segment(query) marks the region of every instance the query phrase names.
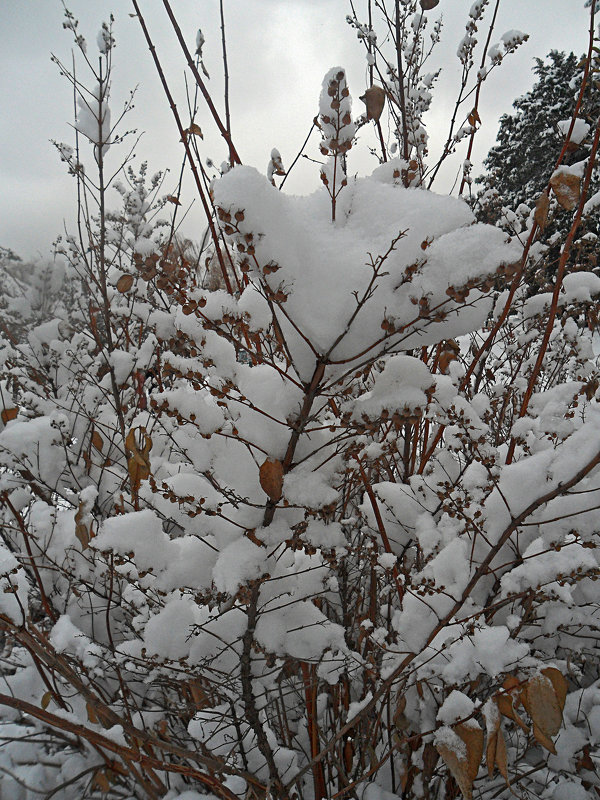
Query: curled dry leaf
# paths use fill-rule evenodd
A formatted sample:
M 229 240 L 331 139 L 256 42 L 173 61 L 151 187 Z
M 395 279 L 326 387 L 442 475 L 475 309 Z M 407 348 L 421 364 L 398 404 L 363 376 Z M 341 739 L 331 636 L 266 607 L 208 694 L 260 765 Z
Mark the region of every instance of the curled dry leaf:
M 201 128 L 196 123 L 192 123 L 189 127 L 186 132 L 192 135 L 196 135 L 203 139 L 203 134 Z
M 499 712 L 495 719 L 492 731 L 489 733 L 486 750 L 486 764 L 489 778 L 492 778 L 496 767 L 509 786 L 510 782 L 508 775 L 507 756 L 506 744 L 500 724 L 501 720 Z
M 106 793 L 110 791 L 110 783 L 104 771 L 100 771 L 95 774 L 92 783 L 92 785 L 97 787 L 102 792 Z
M 98 431 L 94 431 L 91 438 L 91 443 L 96 450 L 102 452 L 104 443 L 102 438 Z
M 533 722 L 533 734 L 537 741 L 550 752 L 556 755 L 556 750 L 550 737 L 555 736 L 558 732 L 562 723 L 562 713 L 566 696 L 566 682 L 558 670 L 548 667 L 544 672 L 533 676 L 526 684 L 521 694 L 521 701 Z
M 525 733 L 529 733 L 529 728 L 515 710 L 513 702 L 515 698 L 510 692 L 521 685 L 518 679 L 510 675 L 503 683 L 504 692 L 496 695 L 495 700 L 499 710 L 502 715 L 516 723 Z
M 420 0 L 420 5 L 423 10 L 430 10 L 434 8 L 439 4 L 439 0 Z
M 123 274 L 116 283 L 116 287 L 119 292 L 124 293 L 130 290 L 134 282 L 134 277 L 129 274 Z
M 80 502 L 79 506 L 74 518 L 75 524 L 75 534 L 81 545 L 82 551 L 88 547 L 90 539 L 92 538 L 91 533 L 91 526 L 90 528 L 83 522 L 85 515 L 83 502 Z
M 477 776 L 484 748 L 484 732 L 474 720 L 469 722 L 456 725 L 452 729 L 464 744 L 464 748 L 452 748 L 448 743 L 440 743 L 436 744 L 437 751 L 444 761 L 455 779 L 465 800 L 472 800 L 473 782 Z
M 578 204 L 580 197 L 580 187 L 581 181 L 579 176 L 566 172 L 557 172 L 550 180 L 550 184 L 555 194 L 558 203 L 566 210 L 573 210 Z
M 167 201 L 172 203 L 177 206 L 178 206 L 182 205 L 178 198 L 172 195 L 168 195 L 166 198 Z
M 567 681 L 559 670 L 553 667 L 549 667 L 541 670 L 541 673 L 551 681 L 561 713 L 562 714 L 565 705 L 568 688 Z
M 484 735 L 483 731 L 475 721 L 471 721 L 457 725 L 453 728 L 466 745 L 467 751 L 467 769 L 472 783 L 477 776 L 484 749 Z
M 475 106 L 468 116 L 468 121 L 471 126 L 476 127 L 477 123 L 481 125 L 481 119 L 478 110 Z
M 538 226 L 543 231 L 547 223 L 550 204 L 548 193 L 546 189 L 540 196 L 537 201 L 534 215 L 534 219 Z
M 384 107 L 386 94 L 383 88 L 376 86 L 370 86 L 360 98 L 365 104 L 367 108 L 367 119 L 378 121 L 380 118 Z
M 284 473 L 282 464 L 279 460 L 271 458 L 267 458 L 265 462 L 261 465 L 259 473 L 259 479 L 261 487 L 271 501 L 276 502 L 281 498 Z
M 0 415 L 3 423 L 6 425 L 8 422 L 16 418 L 18 414 L 18 408 L 7 408 L 3 409 Z
M 126 439 L 125 443 L 128 455 L 128 469 L 130 477 L 132 490 L 135 494 L 138 491 L 142 480 L 148 479 L 150 472 L 150 464 L 149 453 L 152 448 L 152 439 L 146 434 L 145 428 L 141 427 L 138 429 L 134 428 L 129 433 Z M 139 430 L 143 444 L 139 447 L 137 443 L 136 430 Z

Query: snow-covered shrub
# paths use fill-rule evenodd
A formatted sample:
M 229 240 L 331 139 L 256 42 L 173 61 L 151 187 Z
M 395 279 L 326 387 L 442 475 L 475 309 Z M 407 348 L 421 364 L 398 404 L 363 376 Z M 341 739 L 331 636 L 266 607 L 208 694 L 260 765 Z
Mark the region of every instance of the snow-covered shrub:
M 513 789 L 547 798 L 578 796 L 599 784 L 593 772 L 600 732 L 597 640 L 600 441 L 597 368 L 590 337 L 569 316 L 600 294 L 600 279 L 589 271 L 570 272 L 570 237 L 563 244 L 555 289 L 532 297 L 523 281 L 527 249 L 499 228 L 477 222 L 465 201 L 423 189 L 425 149 L 387 157 L 365 178 L 352 178 L 348 163 L 358 127 L 380 119 L 353 120 L 344 69 L 337 67 L 326 76 L 317 120 L 328 162 L 320 172 L 324 185 L 307 197 L 288 196 L 273 183 L 283 163 L 277 150 L 267 176 L 237 162 L 230 135 L 213 105 L 211 111 L 229 146 L 230 164 L 205 192 L 190 125 L 176 119 L 207 215 L 211 269 L 221 269 L 222 283 L 206 289 L 199 274 L 151 218 L 160 181 L 130 174 L 122 214 L 107 213 L 102 180 L 106 144 L 118 138 L 97 106 L 98 137 L 90 142 L 100 179 L 99 216 L 87 218 L 88 239 L 66 238 L 59 247 L 86 280 L 73 329 L 49 327 L 43 340 L 3 345 L 1 379 L 10 390 L 0 433 L 2 520 L 0 622 L 4 637 L 0 765 L 10 797 L 25 798 L 38 787 L 59 797 L 238 798 L 392 798 L 509 797 Z M 414 43 L 424 23 L 412 0 L 395 4 L 400 37 Z M 83 191 L 93 192 L 79 152 L 60 148 Z M 101 63 L 107 63 L 114 42 L 108 26 L 100 37 Z M 573 227 L 583 211 L 591 160 L 574 207 Z M 484 3 L 475 3 L 469 16 L 479 23 Z M 196 82 L 206 88 L 191 55 Z

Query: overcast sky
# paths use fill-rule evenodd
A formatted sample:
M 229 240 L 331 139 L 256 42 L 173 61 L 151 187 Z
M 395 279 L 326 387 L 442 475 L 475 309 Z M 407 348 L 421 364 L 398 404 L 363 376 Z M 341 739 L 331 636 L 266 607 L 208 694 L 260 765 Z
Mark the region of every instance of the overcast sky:
M 70 64 L 72 35 L 62 28 L 63 12 L 60 0 L 0 0 L 0 243 L 26 258 L 49 255 L 53 239 L 66 228 L 72 228 L 75 209 L 74 186 L 49 139 L 73 143 L 71 121 L 73 102 L 69 85 L 50 61 L 50 52 Z M 234 139 L 243 161 L 265 171 L 272 147 L 280 149 L 285 166 L 290 164 L 305 137 L 315 113 L 323 74 L 332 66 L 346 66 L 356 115 L 364 109 L 358 98 L 366 86 L 366 67 L 362 48 L 344 18 L 349 11 L 348 0 L 225 0 Z M 131 17 L 131 0 L 71 0 L 66 4 L 75 15 L 93 53 L 100 24 L 112 12 L 115 17 L 114 77 L 111 104 L 114 119 L 130 88 L 138 86 L 134 108 L 124 125 L 144 132 L 138 148 L 137 162 L 147 160 L 151 171 L 170 168 L 164 193 L 173 190 L 180 165 L 181 147 L 137 19 Z M 477 166 L 495 140 L 499 115 L 510 111 L 513 99 L 531 88 L 533 59 L 555 49 L 584 53 L 587 43 L 588 14 L 581 0 L 503 0 L 492 42 L 513 27 L 529 33 L 531 39 L 491 75 L 484 88 L 480 112 L 483 125 L 478 137 L 474 160 Z M 442 0 L 435 11 L 444 14 L 443 40 L 431 66 L 444 69 L 427 122 L 433 158 L 442 142 L 458 82 L 456 51 L 472 0 Z M 171 0 L 191 48 L 199 26 L 206 36 L 204 57 L 216 98 L 221 98 L 221 48 L 217 0 Z M 160 0 L 139 0 L 181 109 L 185 108 L 184 63 Z M 290 177 L 285 190 L 303 194 L 318 186 L 318 167 L 303 159 Z M 221 140 L 212 130 L 211 122 L 203 108 L 198 120 L 205 133 L 204 155 L 219 163 L 227 156 Z M 185 234 L 201 236 L 202 214 L 193 207 L 186 222 Z M 363 173 L 376 166 L 375 160 L 357 154 L 348 171 Z M 461 160 L 460 156 L 436 188 L 447 192 Z M 313 139 L 307 154 L 318 158 L 317 137 Z M 364 3 L 354 0 L 360 18 Z M 119 158 L 113 147 L 110 158 Z

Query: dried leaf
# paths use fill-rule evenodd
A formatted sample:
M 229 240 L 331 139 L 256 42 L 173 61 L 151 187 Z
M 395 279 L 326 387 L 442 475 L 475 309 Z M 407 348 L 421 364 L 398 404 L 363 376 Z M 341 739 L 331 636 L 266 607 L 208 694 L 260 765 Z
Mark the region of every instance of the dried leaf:
M 444 374 L 448 374 L 449 370 L 449 366 L 451 362 L 457 359 L 457 354 L 451 350 L 446 350 L 441 353 L 438 360 L 438 368 L 440 373 Z
M 538 226 L 543 231 L 547 223 L 550 203 L 548 192 L 545 190 L 540 196 L 537 201 L 534 215 L 534 219 Z
M 197 708 L 200 709 L 210 705 L 209 699 L 199 679 L 191 679 L 188 685 L 194 703 Z
M 423 781 L 429 781 L 433 775 L 434 770 L 439 758 L 439 754 L 434 746 L 429 742 L 425 744 L 423 752 Z
M 547 750 L 554 755 L 558 754 L 552 740 L 544 731 L 537 726 L 534 721 L 533 728 L 533 735 L 537 742 L 543 746 Z
M 472 783 L 477 776 L 484 749 L 484 732 L 476 722 L 472 721 L 466 723 L 461 723 L 453 728 L 466 745 L 467 751 L 467 763 L 468 772 Z
M 559 670 L 553 667 L 549 667 L 542 670 L 541 673 L 547 677 L 551 681 L 558 703 L 562 715 L 565 705 L 568 688 L 567 681 Z
M 172 203 L 177 206 L 178 206 L 182 205 L 178 198 L 172 195 L 165 196 L 167 201 Z
M 442 743 L 436 745 L 438 753 L 441 756 L 457 783 L 465 800 L 472 800 L 472 788 L 473 782 L 470 777 L 467 759 L 462 756 L 457 754 L 453 749 Z
M 48 690 L 49 691 L 46 691 L 42 697 L 41 702 L 40 704 L 42 709 L 45 710 L 48 706 L 52 697 L 52 692 Z
M 91 438 L 91 443 L 97 451 L 102 452 L 104 442 L 101 436 L 98 431 L 94 431 Z
M 494 773 L 496 751 L 498 736 L 498 731 L 495 731 L 488 736 L 486 751 L 486 765 L 489 777 L 492 778 Z
M 192 123 L 187 130 L 187 133 L 193 135 L 198 135 L 202 140 L 203 138 L 203 134 L 201 129 L 196 123 Z
M 116 287 L 119 292 L 124 293 L 130 290 L 133 284 L 134 280 L 133 275 L 127 274 L 123 274 L 116 283 Z
M 10 421 L 16 418 L 18 414 L 18 408 L 6 408 L 2 410 L 1 415 L 2 422 L 6 425 Z
M 501 714 L 515 722 L 524 732 L 529 733 L 529 729 L 520 716 L 516 712 L 513 706 L 513 696 L 507 693 L 496 695 L 495 699 Z
M 74 518 L 75 524 L 75 534 L 80 543 L 83 551 L 88 547 L 91 536 L 90 531 L 87 526 L 83 521 L 85 515 L 84 512 L 84 503 L 80 502 Z
M 503 776 L 508 785 L 510 785 L 510 781 L 508 776 L 507 753 L 505 739 L 502 730 L 498 730 L 495 758 L 495 762 L 501 775 Z
M 473 108 L 468 117 L 468 121 L 471 126 L 475 127 L 478 122 L 481 126 L 481 120 L 477 108 Z
M 436 745 L 437 749 L 456 781 L 465 800 L 471 800 L 473 783 L 477 776 L 484 748 L 484 732 L 475 721 L 455 725 L 452 729 L 464 744 L 464 748 L 453 747 L 449 744 L 441 743 Z
M 365 94 L 359 98 L 366 104 L 367 110 L 367 119 L 378 121 L 380 118 L 384 107 L 386 94 L 384 89 L 378 86 L 372 86 L 365 91 Z
M 551 679 L 545 675 L 539 674 L 528 680 L 521 695 L 521 700 L 533 722 L 546 736 L 554 736 L 559 730 L 562 723 L 562 712 Z
M 439 0 L 420 0 L 420 5 L 423 10 L 430 10 L 434 8 L 439 4 Z
M 492 779 L 495 766 L 509 785 L 510 783 L 508 776 L 506 744 L 502 730 L 499 728 L 491 734 L 488 739 L 486 751 L 486 764 L 488 772 L 488 776 Z
M 501 722 L 501 717 L 497 706 L 493 700 L 489 700 L 492 705 L 488 712 L 484 706 L 484 713 L 488 730 L 488 738 L 486 750 L 486 764 L 489 777 L 493 777 L 498 736 Z
M 284 472 L 282 463 L 276 459 L 268 458 L 260 467 L 259 475 L 260 485 L 271 501 L 276 502 L 281 498 L 283 483 Z
M 148 479 L 150 472 L 150 464 L 149 453 L 152 448 L 152 440 L 146 433 L 144 427 L 130 430 L 125 442 L 126 448 L 128 452 L 128 469 L 130 477 L 132 490 L 135 494 L 138 491 L 142 480 Z M 140 449 L 137 442 L 136 430 L 139 430 L 141 438 L 143 439 L 143 444 Z
M 105 773 L 103 772 L 97 772 L 94 777 L 93 781 L 93 785 L 97 786 L 102 792 L 110 792 L 110 783 Z
M 580 197 L 580 186 L 581 182 L 579 176 L 566 172 L 559 172 L 550 178 L 550 184 L 555 194 L 558 203 L 566 210 L 573 210 L 578 204 Z

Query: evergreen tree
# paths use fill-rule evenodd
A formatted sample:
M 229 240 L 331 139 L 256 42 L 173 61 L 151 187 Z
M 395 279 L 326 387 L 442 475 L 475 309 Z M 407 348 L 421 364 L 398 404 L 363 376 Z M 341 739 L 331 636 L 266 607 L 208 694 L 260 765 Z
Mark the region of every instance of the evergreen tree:
M 580 175 L 589 151 L 592 131 L 600 113 L 600 102 L 589 81 L 577 109 L 577 104 L 585 70 L 585 59 L 554 50 L 544 60 L 537 58 L 534 71 L 538 79 L 531 90 L 513 102 L 515 113 L 501 116 L 496 145 L 490 150 L 484 161 L 487 172 L 475 181 L 483 185 L 475 203 L 478 220 L 493 223 L 525 241 L 534 223 L 536 203 L 546 189 L 568 135 L 572 115 L 577 114 L 562 162 L 568 172 L 575 176 Z M 529 258 L 526 273 L 531 293 L 551 289 L 560 253 L 560 246 L 571 226 L 574 207 L 563 203 L 554 190 L 549 196 L 548 211 L 536 234 L 536 244 Z M 589 194 L 594 200 L 587 204 L 581 223 L 578 228 L 572 257 L 574 269 L 595 269 L 597 245 L 600 223 L 596 196 L 600 185 L 600 175 L 597 166 L 593 170 Z M 586 314 L 587 324 L 596 326 L 595 319 Z
M 562 121 L 569 120 L 575 107 L 585 62 L 574 55 L 552 50 L 545 61 L 536 57 L 534 71 L 538 79 L 531 90 L 513 102 L 515 113 L 501 116 L 496 145 L 490 150 L 484 161 L 487 173 L 479 180 L 487 190 L 492 189 L 497 191 L 504 205 L 515 211 L 521 203 L 530 203 L 544 188 L 564 141 Z M 598 101 L 589 90 L 586 94 L 578 117 L 591 125 L 598 117 Z M 573 148 L 565 161 L 570 165 L 584 157 L 585 153 L 581 147 Z

